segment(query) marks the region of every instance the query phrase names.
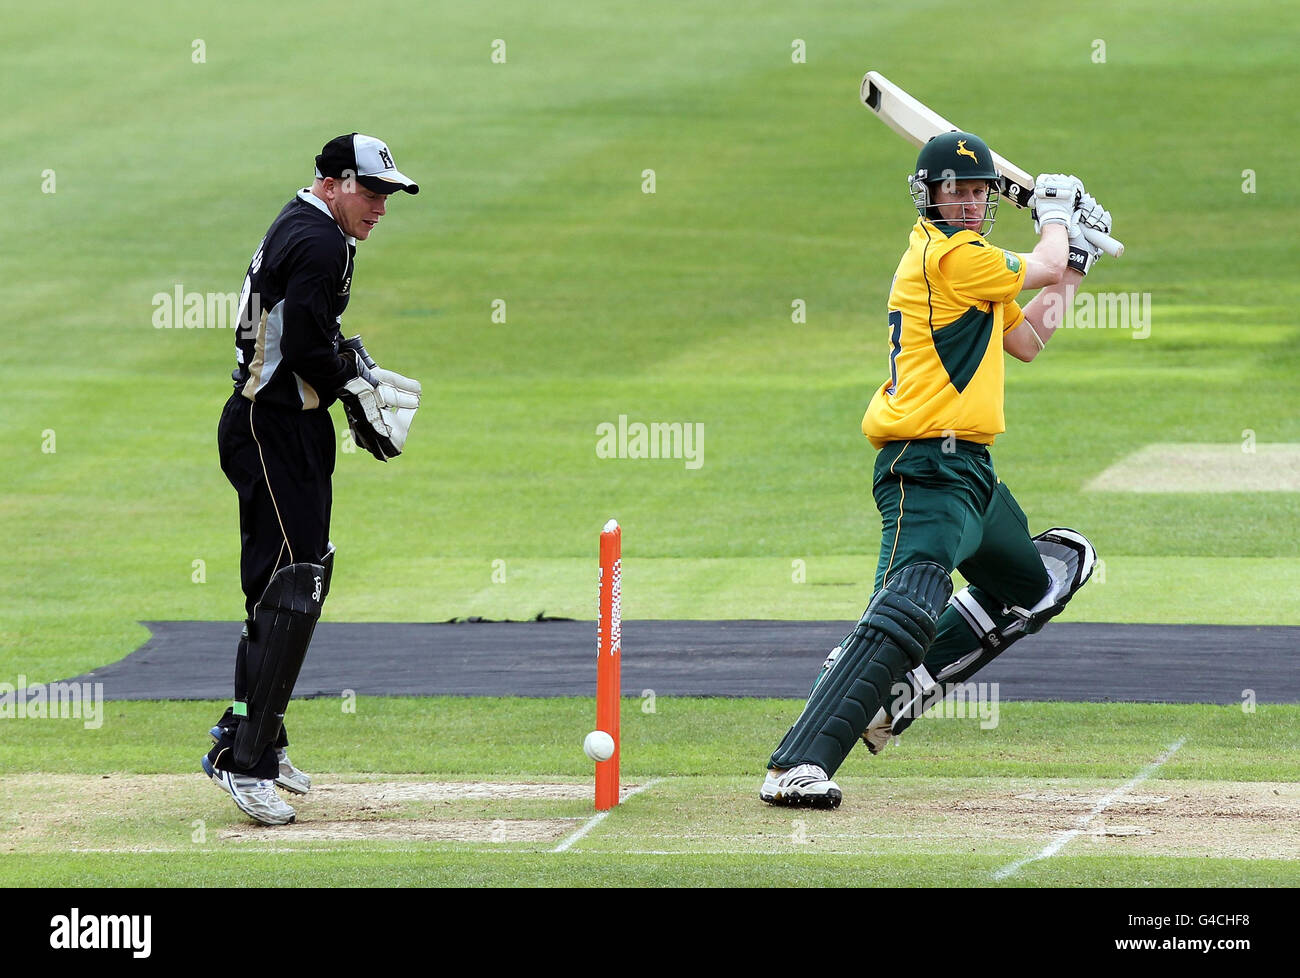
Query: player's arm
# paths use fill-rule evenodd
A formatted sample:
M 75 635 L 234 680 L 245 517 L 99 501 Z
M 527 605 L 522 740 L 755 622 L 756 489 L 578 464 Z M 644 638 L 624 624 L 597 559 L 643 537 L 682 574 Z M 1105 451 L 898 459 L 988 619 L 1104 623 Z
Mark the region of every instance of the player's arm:
M 1067 307 L 1073 303 L 1078 286 L 1103 251 L 1083 235 L 1083 227 L 1093 227 L 1110 234 L 1112 217 L 1089 194 L 1083 193 L 1071 215 L 1069 226 L 1072 233 L 1068 240 L 1068 265 L 1060 281 L 1044 287 L 1023 310 L 1023 321 L 1004 333 L 1003 346 L 1009 354 L 1025 362 L 1030 362 L 1041 352 L 1062 321 Z
M 340 236 L 335 242 L 325 238 L 308 241 L 302 245 L 287 271 L 282 313 L 281 350 L 285 365 L 323 396 L 333 393 L 358 374 L 354 362 L 340 356 L 334 344 L 339 325 L 331 312 L 330 297 L 340 292 L 347 264 L 346 246 Z
M 1079 283 L 1083 278 L 1083 274 L 1068 267 L 1058 283 L 1044 287 L 1024 309 L 1022 321 L 1003 334 L 1003 348 L 1012 356 L 1024 362 L 1030 362 L 1041 352 L 1062 321 L 1067 304 L 1072 303 Z
M 371 370 L 355 349 L 344 347 L 341 354 L 337 346 L 338 322 L 331 313 L 330 298 L 340 292 L 347 266 L 347 252 L 342 240 L 326 236 L 303 243 L 287 273 L 281 325 L 281 348 L 284 364 L 325 399 L 331 394 L 342 402 L 356 443 L 384 462 L 401 454 L 404 433 L 396 434 L 383 409 L 396 407 L 411 408 L 418 406 L 419 391 L 399 392 L 377 374 L 387 373 L 379 369 Z
M 1040 241 L 1032 253 L 1026 256 L 1025 289 L 1034 289 L 1060 284 L 1066 268 L 1069 254 L 1069 229 L 1076 202 L 1082 192 L 1082 184 L 1077 178 L 1063 174 L 1042 174 L 1035 180 L 1033 213 L 1036 229 L 1040 234 Z
M 1026 267 L 1024 289 L 1038 289 L 1059 284 L 1066 269 L 1069 249 L 1067 228 L 1063 225 L 1053 223 L 1042 226 L 1040 239 L 1033 252 L 1023 255 Z

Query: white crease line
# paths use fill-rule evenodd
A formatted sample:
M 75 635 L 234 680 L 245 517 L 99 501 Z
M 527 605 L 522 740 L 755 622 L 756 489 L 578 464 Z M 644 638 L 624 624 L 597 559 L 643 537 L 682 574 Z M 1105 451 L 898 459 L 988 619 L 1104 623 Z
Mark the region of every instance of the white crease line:
M 1146 780 L 1184 745 L 1185 737 L 1171 745 L 1149 765 L 1123 785 L 1100 800 L 1079 822 L 1076 828 L 1059 833 L 1055 839 L 1035 855 L 1022 859 L 1000 869 L 993 874 L 993 878 L 1000 880 L 1010 876 L 1029 863 L 1051 857 L 1087 828 L 1089 822 L 1134 787 Z
M 585 836 L 610 814 L 612 809 L 600 812 L 593 816 L 581 827 L 560 843 L 552 852 L 556 853 L 566 851 L 575 843 Z M 619 800 L 621 804 L 637 794 L 661 782 L 663 778 L 655 778 L 629 791 Z

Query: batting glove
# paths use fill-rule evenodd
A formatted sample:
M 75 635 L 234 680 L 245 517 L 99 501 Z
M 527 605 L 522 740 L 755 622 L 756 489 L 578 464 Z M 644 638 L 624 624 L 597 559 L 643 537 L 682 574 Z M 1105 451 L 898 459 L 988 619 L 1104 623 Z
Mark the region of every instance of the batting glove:
M 1109 234 L 1112 226 L 1111 215 L 1090 194 L 1082 193 L 1071 217 L 1069 228 L 1069 253 L 1068 266 L 1081 274 L 1086 275 L 1094 262 L 1099 259 L 1103 251 L 1091 242 L 1084 236 L 1084 231 L 1089 228 Z
M 1077 201 L 1083 190 L 1082 184 L 1077 178 L 1063 174 L 1041 174 L 1036 178 L 1034 192 L 1034 202 L 1031 211 L 1034 221 L 1035 231 L 1041 234 L 1042 228 L 1049 224 L 1057 223 L 1069 228 L 1073 212 Z

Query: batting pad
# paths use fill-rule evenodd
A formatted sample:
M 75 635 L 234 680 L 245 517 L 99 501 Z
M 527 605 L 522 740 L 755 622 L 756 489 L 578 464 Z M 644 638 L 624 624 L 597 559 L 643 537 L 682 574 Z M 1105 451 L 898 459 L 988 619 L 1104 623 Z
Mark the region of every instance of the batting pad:
M 946 568 L 930 561 L 907 566 L 890 578 L 872 600 L 828 672 L 816 686 L 805 708 L 770 759 L 770 768 L 790 768 L 802 763 L 814 763 L 833 775 L 867 727 L 869 720 L 887 703 L 892 687 L 911 669 L 920 666 L 936 631 L 936 623 L 952 592 L 952 580 Z

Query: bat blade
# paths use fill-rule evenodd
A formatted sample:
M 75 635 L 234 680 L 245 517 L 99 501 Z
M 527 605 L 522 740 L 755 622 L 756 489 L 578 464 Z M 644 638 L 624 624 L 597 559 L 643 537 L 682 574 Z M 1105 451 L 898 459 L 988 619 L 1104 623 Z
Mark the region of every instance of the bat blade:
M 876 71 L 869 71 L 863 78 L 860 93 L 861 101 L 890 128 L 914 146 L 920 147 L 940 133 L 961 129 Z M 1019 208 L 1028 207 L 1032 201 L 1034 182 L 1033 176 L 993 151 L 993 163 L 1001 178 L 1001 194 Z M 1116 258 L 1124 253 L 1124 245 L 1109 236 L 1097 231 L 1084 230 L 1088 240 Z
M 877 72 L 870 70 L 863 79 L 861 90 L 861 99 L 884 123 L 914 146 L 921 147 L 934 136 L 958 128 Z

